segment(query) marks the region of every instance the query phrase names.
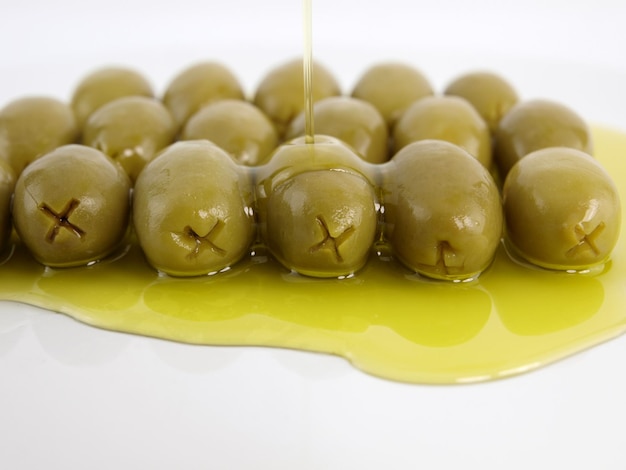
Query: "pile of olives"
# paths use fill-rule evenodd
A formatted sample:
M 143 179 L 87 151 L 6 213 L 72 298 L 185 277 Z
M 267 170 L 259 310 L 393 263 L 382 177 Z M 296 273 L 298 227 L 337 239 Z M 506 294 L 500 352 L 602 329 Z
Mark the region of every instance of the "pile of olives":
M 314 143 L 303 137 L 305 129 L 303 70 L 301 60 L 292 60 L 273 69 L 261 80 L 252 99 L 248 99 L 234 74 L 220 62 L 201 62 L 175 75 L 159 100 L 147 79 L 131 68 L 108 67 L 94 71 L 78 83 L 69 104 L 50 97 L 27 97 L 13 101 L 0 110 L 0 252 L 9 250 L 12 229 L 37 261 L 51 267 L 81 266 L 105 259 L 131 236 L 136 237 L 149 263 L 158 271 L 175 276 L 200 276 L 228 269 L 262 245 L 289 270 L 313 277 L 346 277 L 358 272 L 382 245 L 409 270 L 432 279 L 472 280 L 489 266 L 503 237 L 515 255 L 539 267 L 561 270 L 580 270 L 605 262 L 618 240 L 621 212 L 617 188 L 592 155 L 592 140 L 588 126 L 572 109 L 546 100 L 521 101 L 510 83 L 494 73 L 472 72 L 459 76 L 438 95 L 421 71 L 402 63 L 379 63 L 364 72 L 349 95 L 343 95 L 335 77 L 319 63 L 313 63 Z

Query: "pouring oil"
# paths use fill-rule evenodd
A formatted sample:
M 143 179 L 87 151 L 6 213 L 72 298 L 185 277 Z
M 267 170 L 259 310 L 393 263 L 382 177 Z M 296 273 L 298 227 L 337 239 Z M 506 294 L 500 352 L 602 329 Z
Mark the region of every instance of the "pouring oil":
M 313 106 L 313 76 L 312 31 L 312 0 L 303 0 L 303 24 L 304 38 L 303 42 L 304 46 L 303 59 L 304 87 L 304 105 L 305 127 L 305 143 L 310 144 L 314 144 L 314 129 Z

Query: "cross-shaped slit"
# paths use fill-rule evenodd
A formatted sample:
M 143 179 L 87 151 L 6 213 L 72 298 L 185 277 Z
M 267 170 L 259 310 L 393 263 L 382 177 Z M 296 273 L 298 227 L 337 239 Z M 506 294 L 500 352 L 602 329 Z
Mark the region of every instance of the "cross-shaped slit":
M 456 273 L 463 272 L 464 267 L 464 263 L 457 260 L 457 252 L 448 241 L 444 240 L 445 241 L 439 241 L 436 246 L 436 258 L 434 264 L 420 263 L 417 264 L 423 268 L 435 269 L 435 271 L 444 275 L 452 275 Z
M 216 245 L 212 239 L 220 232 L 225 225 L 223 221 L 218 219 L 211 229 L 207 233 L 206 235 L 200 235 L 189 225 L 184 228 L 182 234 L 185 237 L 192 240 L 194 244 L 190 252 L 187 256 L 189 258 L 197 258 L 203 249 L 208 249 L 220 256 L 226 255 L 226 250 Z
M 74 234 L 76 237 L 81 238 L 85 235 L 85 231 L 76 225 L 70 222 L 69 218 L 73 212 L 81 202 L 76 199 L 71 199 L 60 212 L 57 212 L 45 203 L 40 203 L 39 208 L 41 211 L 52 219 L 54 223 L 48 231 L 46 235 L 45 240 L 50 243 L 54 242 L 61 229 L 65 229 Z
M 603 231 L 605 227 L 605 222 L 600 222 L 590 233 L 586 233 L 581 223 L 577 224 L 574 228 L 575 235 L 578 239 L 578 243 L 571 248 L 566 253 L 567 256 L 572 257 L 578 255 L 582 250 L 589 249 L 596 255 L 600 254 L 600 251 L 596 244 L 596 240 Z
M 449 268 L 446 262 L 446 257 L 452 254 L 453 256 L 454 251 L 448 241 L 442 241 L 437 244 L 437 260 L 435 264 L 436 268 L 446 274 L 449 274 Z
M 339 235 L 335 237 L 332 236 L 323 216 L 316 216 L 316 221 L 322 230 L 323 238 L 319 243 L 317 243 L 310 248 L 310 253 L 314 253 L 323 249 L 328 249 L 332 251 L 335 257 L 338 262 L 343 262 L 343 258 L 340 253 L 339 248 L 351 235 L 356 230 L 352 225 L 346 229 Z

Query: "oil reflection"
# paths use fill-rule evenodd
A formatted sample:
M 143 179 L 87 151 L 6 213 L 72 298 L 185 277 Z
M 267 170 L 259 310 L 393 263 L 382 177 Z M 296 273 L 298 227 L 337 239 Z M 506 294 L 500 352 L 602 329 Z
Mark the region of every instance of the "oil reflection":
M 107 268 L 109 260 L 84 268 L 51 269 L 44 267 L 32 259 L 23 246 L 18 245 L 8 264 L 6 272 L 0 268 L 0 298 L 12 298 L 25 301 L 32 305 L 68 314 L 68 317 L 44 311 L 29 316 L 29 325 L 44 350 L 53 358 L 62 363 L 77 366 L 97 365 L 113 361 L 127 345 L 130 337 L 87 327 L 84 323 L 91 323 L 97 326 L 110 326 L 95 320 L 93 313 L 103 309 L 112 311 L 123 312 L 132 307 L 138 294 L 132 282 L 120 282 L 111 270 Z M 132 263 L 136 262 L 131 255 L 121 263 Z M 80 318 L 82 323 L 74 320 L 72 316 Z
M 239 360 L 243 351 L 239 348 L 215 347 L 194 345 L 177 343 L 169 341 L 157 340 L 148 342 L 151 350 L 163 363 L 176 370 L 191 374 L 202 374 L 211 373 L 225 368 Z
M 9 352 L 15 345 L 25 329 L 28 325 L 28 321 L 24 317 L 23 306 L 13 302 L 6 302 L 0 301 L 0 357 Z
M 0 253 L 0 300 L 20 300 L 19 293 L 32 291 L 36 278 L 43 271 L 42 267 L 35 264 L 30 256 L 18 247 L 13 239 L 10 249 Z M 12 302 L 0 302 L 0 356 L 6 354 L 14 347 L 29 321 L 24 319 L 22 308 Z
M 492 310 L 492 302 L 490 296 L 478 287 L 469 287 L 444 283 L 429 286 L 419 294 L 419 302 L 406 300 L 407 310 L 390 311 L 386 316 L 384 324 L 400 335 L 412 342 L 424 346 L 442 348 L 459 345 L 467 342 L 474 338 L 484 327 L 488 320 Z
M 147 311 L 174 318 L 183 322 L 202 324 L 236 319 L 248 314 L 258 312 L 262 307 L 264 295 L 263 278 L 270 267 L 256 269 L 261 263 L 254 259 L 241 261 L 235 268 L 210 275 L 193 277 L 178 278 L 165 275 L 157 275 L 151 268 L 147 268 L 152 274 L 150 281 L 145 283 L 141 296 L 143 305 Z
M 40 277 L 44 270 L 44 268 L 33 260 L 29 253 L 20 245 L 17 244 L 12 246 L 11 252 L 0 263 L 0 299 L 17 300 L 16 294 L 25 291 L 27 292 L 32 290 L 36 280 Z
M 317 331 L 319 335 L 324 337 L 327 344 L 336 344 L 337 348 L 330 351 L 346 350 L 345 342 L 356 341 L 357 334 L 362 336 L 362 341 L 367 342 L 366 335 L 375 338 L 380 327 L 387 328 L 415 345 L 431 347 L 447 347 L 464 343 L 475 337 L 486 324 L 492 309 L 491 297 L 476 284 L 466 286 L 444 282 L 428 281 L 411 276 L 397 263 L 387 259 L 372 257 L 365 269 L 350 279 L 321 280 L 283 273 L 283 302 L 271 304 L 271 315 L 289 323 Z
M 559 332 L 583 323 L 593 318 L 603 305 L 605 294 L 603 283 L 596 276 L 577 273 L 572 274 L 531 268 L 519 265 L 502 255 L 496 260 L 498 275 L 492 275 L 485 278 L 482 283 L 493 293 L 494 303 L 499 316 L 506 328 L 515 334 L 524 336 L 543 335 Z
M 36 277 L 33 288 L 52 302 L 52 308 L 67 312 L 66 306 L 79 306 L 88 312 L 98 310 L 125 311 L 134 305 L 141 292 L 141 285 L 146 278 L 139 276 L 132 270 L 132 266 L 142 262 L 141 256 L 138 250 L 130 250 L 124 257 L 104 260 L 87 267 L 67 268 L 44 268 L 40 275 Z M 123 282 L 120 282 L 122 273 L 124 275 Z
M 79 366 L 91 366 L 102 365 L 114 361 L 126 348 L 133 337 L 125 335 L 90 327 L 67 316 L 42 312 L 43 313 L 32 318 L 32 329 L 36 336 L 39 343 L 49 356 L 66 365 Z

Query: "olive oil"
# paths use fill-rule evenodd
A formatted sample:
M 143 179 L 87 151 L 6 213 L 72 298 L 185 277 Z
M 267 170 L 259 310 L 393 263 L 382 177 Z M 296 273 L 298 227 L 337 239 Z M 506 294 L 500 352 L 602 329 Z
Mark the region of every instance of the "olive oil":
M 305 141 L 308 145 L 314 143 L 313 97 L 312 84 L 313 84 L 312 61 L 312 0 L 303 0 L 303 26 L 304 36 L 303 40 L 304 46 L 303 61 L 304 83 L 304 105 L 305 127 Z
M 295 275 L 280 266 L 260 248 L 241 263 L 216 275 L 181 279 L 159 275 L 146 262 L 134 241 L 116 257 L 84 268 L 53 269 L 40 266 L 18 243 L 9 259 L 0 262 L 0 299 L 22 302 L 60 312 L 97 327 L 197 344 L 270 346 L 321 352 L 343 356 L 359 369 L 384 378 L 405 382 L 448 384 L 490 380 L 530 371 L 626 332 L 626 216 L 622 215 L 622 234 L 609 263 L 597 271 L 586 273 L 553 272 L 521 265 L 508 256 L 501 246 L 491 267 L 476 280 L 456 283 L 428 281 L 409 273 L 386 254 L 385 249 L 377 246 L 365 268 L 347 279 L 313 279 Z M 595 128 L 596 155 L 620 188 L 626 187 L 626 134 Z

